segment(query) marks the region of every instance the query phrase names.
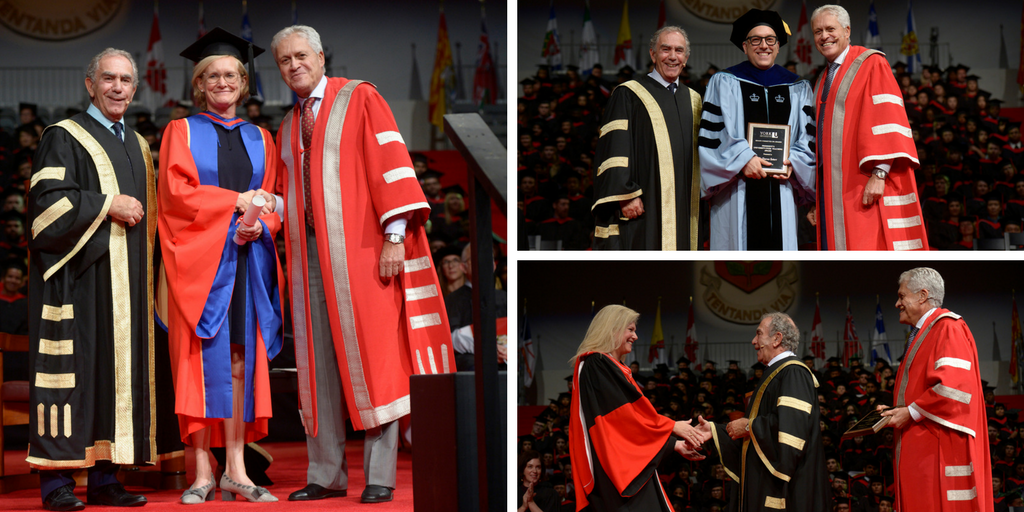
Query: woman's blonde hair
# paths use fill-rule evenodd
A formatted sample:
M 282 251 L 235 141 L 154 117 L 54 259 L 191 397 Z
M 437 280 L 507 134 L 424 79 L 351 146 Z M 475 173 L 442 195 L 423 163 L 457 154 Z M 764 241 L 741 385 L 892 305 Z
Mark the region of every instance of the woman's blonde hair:
M 607 305 L 596 314 L 589 327 L 585 336 L 576 353 L 569 361 L 573 366 L 580 355 L 589 352 L 596 352 L 609 353 L 618 347 L 623 333 L 631 323 L 635 323 L 639 317 L 639 313 L 624 306 L 618 305 Z
M 209 66 L 215 61 L 225 57 L 230 57 L 234 59 L 240 76 L 239 86 L 242 91 L 236 104 L 236 106 L 242 105 L 249 96 L 248 87 L 248 76 L 244 65 L 236 57 L 228 55 L 212 55 L 202 59 L 194 68 L 192 80 L 194 104 L 202 111 L 207 110 L 207 103 L 205 95 L 200 85 L 204 79 L 203 75 Z

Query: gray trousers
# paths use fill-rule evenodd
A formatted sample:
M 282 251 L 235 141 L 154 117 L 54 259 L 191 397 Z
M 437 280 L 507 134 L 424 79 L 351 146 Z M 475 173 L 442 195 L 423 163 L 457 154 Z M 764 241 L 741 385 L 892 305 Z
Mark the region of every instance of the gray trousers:
M 329 322 L 325 292 L 319 262 L 315 234 L 312 229 L 307 228 L 308 280 L 314 356 L 315 360 L 318 412 L 318 433 L 316 437 L 306 435 L 309 463 L 307 477 L 307 484 L 316 484 L 328 489 L 343 490 L 348 488 L 348 466 L 345 454 L 345 421 L 346 403 Z M 377 485 L 394 489 L 396 484 L 397 452 L 400 427 L 396 421 L 366 430 L 364 446 L 364 471 L 367 485 Z

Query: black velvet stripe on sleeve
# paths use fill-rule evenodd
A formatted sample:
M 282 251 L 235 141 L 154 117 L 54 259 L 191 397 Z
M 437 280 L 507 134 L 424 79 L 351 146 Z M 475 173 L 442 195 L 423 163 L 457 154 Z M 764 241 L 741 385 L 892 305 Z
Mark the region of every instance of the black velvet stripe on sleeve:
M 700 125 L 700 129 L 705 129 L 709 131 L 716 132 L 722 131 L 725 126 L 725 122 L 712 122 L 706 119 L 702 119 Z
M 803 105 L 802 109 L 806 115 L 808 115 L 813 121 L 815 118 L 815 114 L 816 114 L 813 108 L 809 105 Z
M 813 124 L 809 123 L 808 122 L 805 126 L 805 130 L 812 138 L 816 132 L 816 128 Z
M 709 102 L 703 102 L 703 111 L 713 115 L 722 116 L 723 112 L 720 106 L 713 104 Z
M 720 146 L 721 142 L 719 139 L 712 139 L 704 137 L 698 137 L 698 142 L 700 147 L 703 147 L 711 149 L 716 149 Z
M 812 153 L 817 154 L 816 147 L 816 142 L 813 140 L 811 140 L 807 143 L 809 148 Z

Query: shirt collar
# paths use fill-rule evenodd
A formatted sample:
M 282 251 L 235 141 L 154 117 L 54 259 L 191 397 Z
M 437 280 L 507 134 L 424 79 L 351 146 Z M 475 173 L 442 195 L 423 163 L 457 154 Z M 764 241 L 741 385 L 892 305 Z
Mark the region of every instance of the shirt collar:
M 309 97 L 317 98 L 322 100 L 324 98 L 327 82 L 327 78 L 324 74 L 318 84 L 311 93 Z
M 844 63 L 845 59 L 845 58 L 849 52 L 851 47 L 852 46 L 848 44 L 847 48 L 841 53 L 839 57 L 838 56 L 834 62 L 834 63 L 840 66 Z
M 920 318 L 915 327 L 920 330 L 923 326 L 924 323 L 927 318 L 931 316 L 933 312 L 937 309 L 933 307 Z
M 90 104 L 86 112 L 95 119 L 109 131 L 116 134 L 113 128 L 115 121 L 112 121 L 106 118 L 100 110 L 94 104 Z M 115 122 L 121 124 L 123 133 L 125 125 L 124 125 L 123 119 Z
M 795 353 L 791 351 L 787 350 L 772 358 L 768 365 L 769 367 L 773 365 L 777 362 L 787 357 L 794 356 L 795 358 Z
M 658 72 L 656 69 L 647 75 L 655 80 L 665 88 L 669 88 L 670 82 L 666 81 Z M 679 81 L 678 76 L 674 82 L 678 87 Z

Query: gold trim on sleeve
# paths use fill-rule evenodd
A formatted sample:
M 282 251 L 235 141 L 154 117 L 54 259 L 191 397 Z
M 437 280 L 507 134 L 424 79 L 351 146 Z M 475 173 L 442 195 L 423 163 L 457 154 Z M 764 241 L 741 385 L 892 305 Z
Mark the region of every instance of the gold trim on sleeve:
M 35 186 L 40 181 L 50 179 L 59 180 L 63 181 L 66 173 L 66 167 L 46 167 L 41 169 L 32 175 L 30 184 L 30 188 Z
M 608 122 L 604 125 L 600 130 L 599 138 L 602 137 L 612 131 L 619 130 L 628 130 L 628 119 L 619 119 Z
M 73 355 L 73 339 L 59 340 L 52 340 L 40 338 L 39 353 L 51 355 Z
M 595 238 L 608 238 L 611 236 L 620 236 L 619 225 L 617 224 L 613 224 L 606 227 L 600 226 L 595 226 Z
M 69 373 L 55 374 L 36 372 L 35 386 L 39 388 L 56 389 L 69 389 L 75 387 L 75 373 Z
M 812 410 L 812 404 L 794 397 L 784 396 L 778 397 L 777 406 L 782 407 L 788 407 L 796 409 L 809 414 Z
M 44 230 L 54 222 L 74 208 L 71 202 L 67 197 L 63 197 L 50 206 L 37 217 L 33 221 L 31 229 L 32 233 L 33 240 Z
M 628 167 L 629 164 L 628 157 L 611 157 L 605 160 L 599 167 L 597 171 L 596 175 L 599 176 L 604 173 L 607 169 L 619 167 Z
M 786 508 L 785 498 L 779 498 L 768 496 L 766 496 L 765 501 L 765 507 L 774 509 L 785 510 Z
M 698 224 L 700 192 L 700 169 L 698 136 L 700 123 L 702 116 L 702 97 L 691 88 L 690 93 L 693 127 L 691 136 L 692 144 L 692 162 L 689 218 L 690 222 L 690 250 L 694 251 L 698 250 Z
M 59 307 L 57 306 L 43 305 L 41 317 L 44 320 L 58 322 L 68 319 L 74 319 L 74 309 L 73 304 L 65 304 Z
M 786 445 L 790 446 L 798 450 L 802 451 L 806 441 L 790 434 L 780 431 L 778 437 L 779 442 Z
M 601 204 L 620 201 L 630 199 L 641 196 L 643 194 L 643 190 L 641 189 L 634 192 L 627 194 L 608 196 L 600 199 L 592 206 L 592 210 Z
M 45 435 L 45 407 L 43 403 L 38 403 L 37 408 L 37 434 L 41 437 Z

